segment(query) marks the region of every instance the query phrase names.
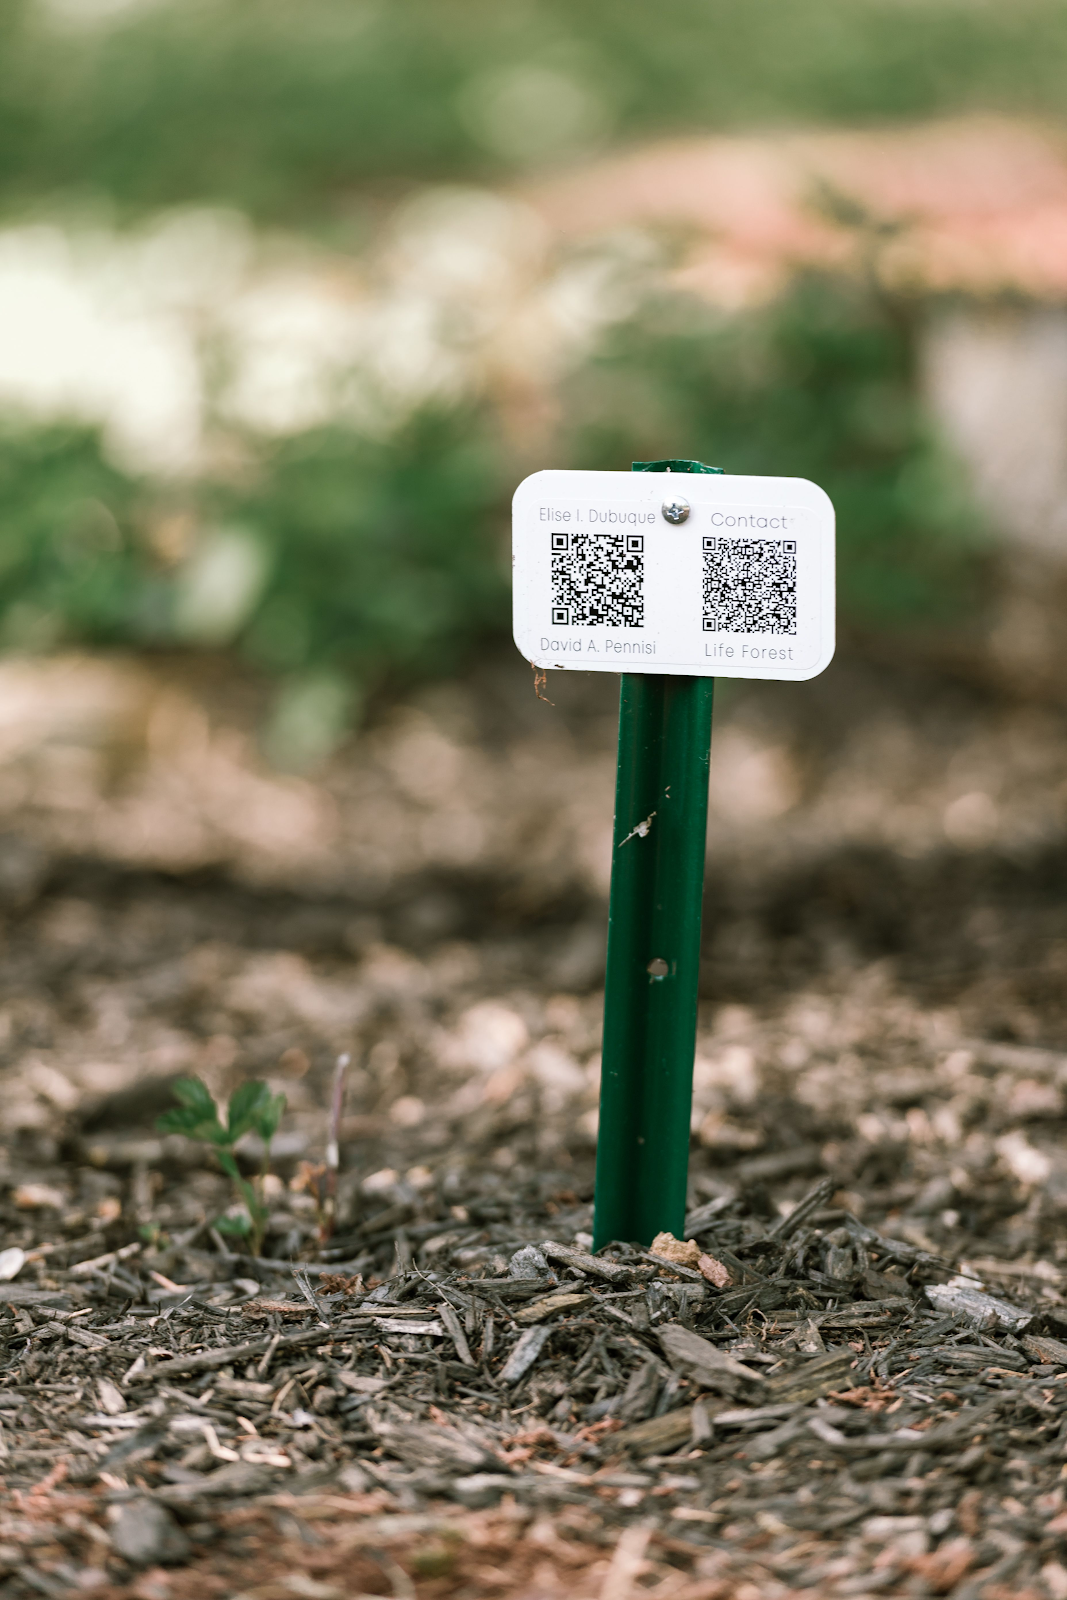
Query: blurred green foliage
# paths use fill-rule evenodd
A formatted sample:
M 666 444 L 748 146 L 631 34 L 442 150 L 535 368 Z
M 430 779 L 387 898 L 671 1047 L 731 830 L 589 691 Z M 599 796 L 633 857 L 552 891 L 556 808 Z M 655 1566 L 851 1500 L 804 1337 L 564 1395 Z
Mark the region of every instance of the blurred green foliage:
M 773 305 L 728 318 L 689 298 L 673 298 L 616 331 L 570 385 L 567 446 L 572 465 L 620 470 L 634 457 L 677 454 L 724 466 L 728 472 L 811 478 L 826 490 L 835 505 L 838 528 L 838 603 L 845 622 L 885 627 L 958 614 L 977 597 L 984 527 L 964 488 L 962 473 L 935 435 L 920 396 L 916 369 L 923 308 L 863 281 L 809 273 Z
M 243 649 L 255 660 L 277 671 L 334 666 L 367 683 L 380 679 L 383 668 L 397 678 L 431 675 L 460 666 L 471 641 L 500 626 L 507 607 L 509 476 L 505 455 L 482 414 L 466 411 L 422 413 L 390 440 L 371 442 L 337 426 L 313 431 L 276 446 L 254 491 L 230 498 L 226 509 L 248 520 L 262 534 L 268 554 L 269 576 L 254 617 L 242 636 Z
M 260 449 L 240 485 L 193 486 L 195 541 L 182 560 L 168 558 L 157 530 L 173 512 L 161 488 L 132 482 L 106 463 L 91 432 L 67 429 L 9 431 L 0 438 L 0 642 L 32 649 L 73 642 L 139 646 L 232 645 L 251 663 L 287 678 L 290 688 L 279 709 L 278 751 L 299 764 L 327 749 L 361 694 L 461 669 L 473 650 L 508 628 L 507 497 L 521 469 L 483 411 L 424 412 L 386 441 L 371 441 L 341 426 L 318 429 Z M 773 305 L 728 318 L 684 296 L 660 301 L 615 330 L 565 387 L 555 463 L 627 471 L 631 459 L 682 454 L 742 473 L 807 476 L 825 487 L 838 510 L 839 605 L 845 622 L 886 628 L 958 612 L 976 597 L 982 526 L 919 401 L 915 369 L 921 309 L 858 281 L 811 274 Z
M 1016 0 L 1010 7 L 954 0 L 665 0 L 652 11 L 640 0 L 526 0 L 520 7 L 466 0 L 170 0 L 94 22 L 71 20 L 77 0 L 0 0 L 0 208 L 12 215 L 67 213 L 72 200 L 107 198 L 119 215 L 184 202 L 217 201 L 359 246 L 405 186 L 429 180 L 498 180 L 629 139 L 710 129 L 909 117 L 974 109 L 1067 110 L 1067 8 L 1058 0 Z M 225 646 L 284 679 L 273 732 L 280 757 L 306 763 L 328 749 L 363 693 L 458 669 L 472 649 L 507 630 L 507 493 L 530 464 L 504 442 L 487 407 L 426 412 L 383 441 L 336 424 L 279 443 L 245 440 L 249 457 L 239 479 L 175 487 L 132 479 L 110 464 L 91 429 L 11 424 L 0 430 L 0 647 L 38 650 L 69 642 L 132 647 Z M 899 624 L 970 601 L 979 573 L 980 526 L 920 401 L 915 358 L 922 311 L 857 282 L 808 276 L 775 305 L 728 318 L 678 296 L 644 308 L 610 335 L 564 389 L 559 437 L 545 461 L 626 470 L 632 458 L 687 455 L 739 472 L 805 475 L 824 485 L 838 508 L 841 614 L 862 625 Z M 178 515 L 194 533 L 179 553 L 159 530 Z
M 1060 0 L 1015 0 L 1009 5 L 953 0 L 664 0 L 651 11 L 644 0 L 527 0 L 520 6 L 489 0 L 256 0 L 173 0 L 92 23 L 54 20 L 76 15 L 80 0 L 0 0 L 0 204 L 21 205 L 49 195 L 92 192 L 137 208 L 211 199 L 238 204 L 260 217 L 298 219 L 317 227 L 349 208 L 357 192 L 414 180 L 487 176 L 580 153 L 608 140 L 726 127 L 915 117 L 969 109 L 1062 113 L 1067 107 L 1067 9 Z
M 36 651 L 73 638 L 112 643 L 152 631 L 153 603 L 162 597 L 130 539 L 131 517 L 138 487 L 103 458 L 96 435 L 89 429 L 67 426 L 35 427 L 10 423 L 0 431 L 0 644 Z
M 456 670 L 475 641 L 502 627 L 507 609 L 508 461 L 483 412 L 422 412 L 386 441 L 371 441 L 340 426 L 313 430 L 273 446 L 261 445 L 239 487 L 207 483 L 191 486 L 184 516 L 196 525 L 191 550 L 168 556 L 165 526 L 176 517 L 173 488 L 133 481 L 106 462 L 97 435 L 89 429 L 10 427 L 0 433 L 0 643 L 33 650 L 63 643 L 148 646 L 235 645 L 254 663 L 285 674 L 326 673 L 372 688 Z M 194 602 L 205 570 L 211 589 L 210 614 Z

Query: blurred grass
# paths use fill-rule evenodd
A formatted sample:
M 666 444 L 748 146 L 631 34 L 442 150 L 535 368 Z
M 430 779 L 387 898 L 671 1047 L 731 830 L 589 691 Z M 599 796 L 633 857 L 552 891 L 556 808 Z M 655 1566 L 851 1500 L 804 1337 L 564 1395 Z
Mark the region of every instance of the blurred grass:
M 122 207 L 155 207 L 192 200 L 233 202 L 258 217 L 320 226 L 358 213 L 355 196 L 426 179 L 489 178 L 586 152 L 600 144 L 673 132 L 803 123 L 859 123 L 977 109 L 1062 114 L 1067 108 L 1067 9 L 1060 0 L 1015 0 L 1011 6 L 959 0 L 672 0 L 650 9 L 642 0 L 530 0 L 518 7 L 477 0 L 308 0 L 296 7 L 272 0 L 175 0 L 95 24 L 58 23 L 42 0 L 0 0 L 0 205 L 23 207 L 49 195 L 106 194 Z

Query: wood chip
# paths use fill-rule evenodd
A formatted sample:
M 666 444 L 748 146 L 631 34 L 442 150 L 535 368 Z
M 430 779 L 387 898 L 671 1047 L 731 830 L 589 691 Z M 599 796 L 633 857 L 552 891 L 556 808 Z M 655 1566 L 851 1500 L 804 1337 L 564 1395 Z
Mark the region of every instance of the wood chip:
M 680 1324 L 669 1324 L 657 1330 L 657 1336 L 668 1360 L 675 1369 L 691 1377 L 703 1387 L 731 1391 L 744 1382 L 758 1384 L 764 1383 L 763 1376 L 728 1353 L 720 1350 L 708 1340 Z
M 720 1290 L 731 1286 L 733 1282 L 729 1269 L 721 1262 L 712 1256 L 703 1253 L 698 1255 L 697 1266 L 701 1274 L 709 1284 Z
M 558 1293 L 536 1301 L 514 1313 L 516 1322 L 523 1324 L 534 1323 L 563 1312 L 576 1310 L 588 1304 L 594 1298 L 590 1293 Z
M 551 1333 L 551 1329 L 544 1325 L 538 1325 L 527 1330 L 521 1335 L 499 1375 L 500 1382 L 509 1385 L 516 1383 L 538 1359 Z
M 1052 1337 L 1024 1335 L 1020 1341 L 1027 1354 L 1036 1362 L 1042 1364 L 1067 1366 L 1067 1344 Z
M 610 1259 L 595 1256 L 551 1241 L 544 1241 L 540 1247 L 546 1258 L 562 1265 L 572 1267 L 589 1275 L 600 1278 L 609 1283 L 620 1283 L 632 1280 L 635 1270 Z

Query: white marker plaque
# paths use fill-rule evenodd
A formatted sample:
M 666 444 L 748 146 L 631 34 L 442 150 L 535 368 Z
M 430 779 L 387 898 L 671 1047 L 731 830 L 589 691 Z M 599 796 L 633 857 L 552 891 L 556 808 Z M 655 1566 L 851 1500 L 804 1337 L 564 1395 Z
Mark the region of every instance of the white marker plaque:
M 833 657 L 835 642 L 835 523 L 832 502 L 819 487 L 805 479 L 680 473 L 544 470 L 522 481 L 513 500 L 514 639 L 522 654 L 537 667 L 598 671 L 803 680 L 821 673 Z

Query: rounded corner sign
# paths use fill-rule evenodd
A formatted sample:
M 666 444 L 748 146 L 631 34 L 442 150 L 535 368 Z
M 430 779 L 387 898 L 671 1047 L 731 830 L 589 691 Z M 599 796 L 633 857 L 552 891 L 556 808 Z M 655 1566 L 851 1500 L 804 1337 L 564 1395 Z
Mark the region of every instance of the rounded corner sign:
M 829 496 L 808 480 L 776 477 L 544 470 L 522 481 L 513 499 L 513 607 L 515 643 L 525 658 L 538 668 L 796 680 L 812 678 L 829 666 L 835 648 L 835 518 Z

